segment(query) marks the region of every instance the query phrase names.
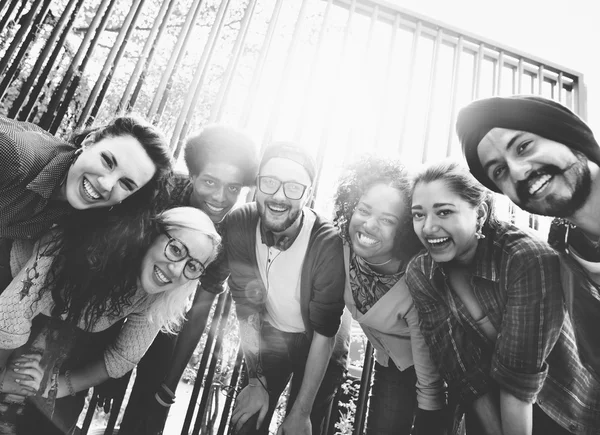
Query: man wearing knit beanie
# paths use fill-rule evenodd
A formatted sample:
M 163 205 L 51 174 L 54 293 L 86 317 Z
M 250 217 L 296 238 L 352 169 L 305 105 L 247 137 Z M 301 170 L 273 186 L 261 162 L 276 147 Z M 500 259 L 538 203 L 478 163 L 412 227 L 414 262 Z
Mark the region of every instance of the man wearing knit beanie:
M 589 126 L 569 109 L 554 101 L 535 96 L 490 97 L 472 102 L 460 111 L 456 127 L 465 157 L 472 173 L 479 181 L 493 191 L 506 195 L 517 205 L 528 212 L 555 217 L 550 230 L 549 243 L 561 253 L 561 273 L 566 305 L 573 323 L 579 357 L 584 366 L 600 386 L 600 333 L 598 329 L 600 314 L 600 168 L 600 148 Z

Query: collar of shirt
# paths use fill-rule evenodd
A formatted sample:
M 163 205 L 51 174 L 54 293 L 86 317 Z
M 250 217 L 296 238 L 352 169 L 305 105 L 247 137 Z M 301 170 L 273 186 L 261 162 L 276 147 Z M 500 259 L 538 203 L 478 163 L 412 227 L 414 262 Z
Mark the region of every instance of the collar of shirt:
M 294 243 L 302 228 L 304 221 L 304 211 L 302 211 L 301 221 L 297 228 L 289 228 L 285 230 L 277 235 L 272 231 L 265 228 L 261 219 L 260 223 L 261 242 L 269 247 L 274 247 L 281 251 L 285 251 Z
M 64 146 L 59 148 L 57 153 L 39 173 L 28 185 L 27 188 L 46 199 L 50 199 L 53 193 L 60 187 L 67 177 L 69 168 L 74 161 L 76 149 L 68 146 Z M 65 174 L 61 177 L 57 177 L 56 174 Z
M 475 263 L 469 268 L 473 271 L 473 275 L 486 280 L 495 282 L 499 281 L 498 268 L 495 261 L 494 252 L 494 241 L 492 236 L 492 232 L 488 230 L 486 233 L 487 237 L 479 240 L 475 255 Z M 447 275 L 444 269 L 444 264 L 436 263 L 428 253 L 430 264 L 430 271 L 429 278 L 433 279 L 436 274 L 440 274 L 445 278 Z

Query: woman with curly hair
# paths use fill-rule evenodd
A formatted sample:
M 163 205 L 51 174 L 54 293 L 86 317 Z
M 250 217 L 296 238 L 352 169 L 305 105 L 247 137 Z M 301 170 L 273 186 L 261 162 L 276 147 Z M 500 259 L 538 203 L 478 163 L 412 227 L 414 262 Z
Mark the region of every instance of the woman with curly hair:
M 12 280 L 9 264 L 10 252 L 13 240 L 35 240 L 54 225 L 63 221 L 66 216 L 76 210 L 110 208 L 124 201 L 133 201 L 142 206 L 152 200 L 162 177 L 171 172 L 171 156 L 167 141 L 159 130 L 142 119 L 132 116 L 117 117 L 106 125 L 92 128 L 76 133 L 67 141 L 60 139 L 31 123 L 17 121 L 0 115 L 0 293 Z
M 428 349 L 419 330 L 417 314 L 403 276 L 408 262 L 422 247 L 412 229 L 409 198 L 410 180 L 406 169 L 398 161 L 367 156 L 349 166 L 340 181 L 335 198 L 335 222 L 343 239 L 346 271 L 345 303 L 352 316 L 361 326 L 365 334 L 375 349 L 375 373 L 368 414 L 366 433 L 370 435 L 410 434 L 414 420 L 416 433 L 436 435 L 444 433 L 444 419 L 440 416 L 445 404 L 444 384 L 430 359 Z
M 200 210 L 189 207 L 178 207 L 163 212 L 155 219 L 137 213 L 120 216 L 109 213 L 103 218 L 88 212 L 90 218 L 76 226 L 69 226 L 39 242 L 36 253 L 0 297 L 0 368 L 0 433 L 71 433 L 82 408 L 85 395 L 76 394 L 108 379 L 121 377 L 135 366 L 161 329 L 172 332 L 183 318 L 188 303 L 205 269 L 216 257 L 221 239 L 209 217 Z M 108 340 L 99 333 L 126 316 L 126 321 L 116 335 Z M 22 407 L 26 397 L 30 406 Z M 66 396 L 68 404 L 59 406 Z M 56 428 L 48 427 L 49 418 Z

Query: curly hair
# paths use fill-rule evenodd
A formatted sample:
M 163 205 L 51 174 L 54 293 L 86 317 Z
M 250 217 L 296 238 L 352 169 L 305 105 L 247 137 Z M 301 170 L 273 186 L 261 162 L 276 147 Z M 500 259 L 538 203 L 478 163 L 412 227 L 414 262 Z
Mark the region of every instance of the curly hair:
M 351 244 L 348 229 L 350 220 L 361 197 L 373 186 L 383 184 L 395 188 L 401 195 L 405 211 L 401 217 L 394 240 L 393 254 L 395 258 L 408 260 L 423 248 L 413 229 L 410 208 L 410 194 L 411 180 L 407 169 L 397 160 L 383 158 L 371 155 L 365 155 L 347 167 L 345 172 L 340 179 L 334 199 L 334 224 L 339 228 L 341 236 L 347 244 Z
M 66 315 L 66 320 L 76 324 L 82 320 L 88 330 L 103 316 L 122 317 L 124 307 L 131 303 L 131 299 L 137 290 L 139 273 L 144 255 L 154 239 L 160 234 L 160 226 L 153 217 L 151 206 L 144 208 L 132 207 L 132 203 L 126 201 L 110 210 L 103 208 L 75 211 L 68 216 L 59 231 L 55 233 L 44 254 L 53 256 L 51 268 L 45 279 L 45 284 L 39 295 L 50 290 L 54 303 L 53 316 Z

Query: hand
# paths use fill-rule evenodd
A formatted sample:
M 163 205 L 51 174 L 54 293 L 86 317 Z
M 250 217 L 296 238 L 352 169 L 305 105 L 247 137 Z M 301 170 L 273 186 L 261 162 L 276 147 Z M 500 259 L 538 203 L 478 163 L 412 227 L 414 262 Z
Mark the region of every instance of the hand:
M 97 406 L 98 409 L 103 409 L 106 414 L 110 412 L 114 399 L 118 397 L 122 397 L 124 394 L 128 384 L 130 376 L 126 375 L 116 379 L 112 378 L 94 387 L 94 391 L 97 395 L 98 399 Z
M 232 415 L 231 422 L 237 432 L 239 431 L 249 418 L 258 413 L 256 430 L 259 429 L 268 411 L 269 403 L 269 397 L 268 393 L 260 382 L 255 378 L 251 378 L 249 384 L 238 394 Z M 264 384 L 264 378 L 262 378 Z
M 40 364 L 41 359 L 41 355 L 34 354 L 22 355 L 11 362 L 0 375 L 3 376 L 2 383 L 2 392 L 12 394 L 23 396 L 35 396 L 40 388 L 44 373 L 44 371 Z
M 284 420 L 282 424 L 278 430 L 277 435 L 312 435 L 312 428 L 310 420 L 310 416 L 306 414 L 296 413 L 293 409 L 290 413 Z

